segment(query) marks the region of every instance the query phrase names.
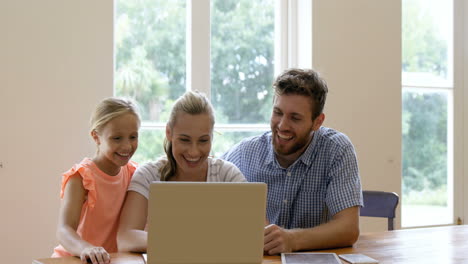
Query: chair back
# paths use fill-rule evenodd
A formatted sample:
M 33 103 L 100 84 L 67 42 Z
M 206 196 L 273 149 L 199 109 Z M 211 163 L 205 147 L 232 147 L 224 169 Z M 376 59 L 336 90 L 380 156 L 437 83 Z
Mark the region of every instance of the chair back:
M 381 217 L 388 218 L 388 230 L 394 230 L 394 221 L 396 208 L 398 204 L 399 200 L 399 196 L 395 192 L 373 191 L 364 190 L 363 192 L 364 206 L 360 210 L 360 216 L 375 217 Z

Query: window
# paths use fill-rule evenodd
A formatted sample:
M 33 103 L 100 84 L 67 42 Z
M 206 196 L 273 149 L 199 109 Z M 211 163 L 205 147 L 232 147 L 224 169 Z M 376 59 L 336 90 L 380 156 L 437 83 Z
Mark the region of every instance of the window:
M 303 46 L 311 41 L 310 1 L 298 0 L 200 0 L 194 1 L 186 0 L 142 0 L 138 1 L 118 0 L 116 4 L 115 27 L 115 48 L 116 52 L 115 75 L 115 95 L 132 97 L 140 106 L 142 114 L 142 124 L 139 149 L 135 155 L 135 160 L 139 162 L 154 160 L 163 154 L 164 128 L 173 102 L 188 89 L 200 90 L 209 96 L 214 107 L 216 115 L 216 122 L 212 154 L 218 156 L 245 137 L 257 135 L 269 129 L 269 118 L 272 106 L 272 84 L 275 74 L 289 66 L 311 66 L 311 45 Z M 303 49 L 301 59 L 296 55 Z
M 403 14 L 402 19 L 402 126 L 403 175 L 402 198 L 402 227 L 453 224 L 453 205 L 453 92 L 454 88 L 453 75 L 453 2 L 444 0 L 403 0 L 402 5 Z

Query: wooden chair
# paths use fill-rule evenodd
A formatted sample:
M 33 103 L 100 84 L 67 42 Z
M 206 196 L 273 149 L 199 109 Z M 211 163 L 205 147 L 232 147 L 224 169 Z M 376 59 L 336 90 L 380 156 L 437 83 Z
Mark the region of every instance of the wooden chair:
M 399 196 L 394 192 L 372 191 L 367 191 L 363 191 L 364 206 L 360 210 L 360 216 L 373 217 L 383 217 L 388 218 L 388 230 L 394 230 L 394 221 L 396 208 L 398 204 L 399 200 Z

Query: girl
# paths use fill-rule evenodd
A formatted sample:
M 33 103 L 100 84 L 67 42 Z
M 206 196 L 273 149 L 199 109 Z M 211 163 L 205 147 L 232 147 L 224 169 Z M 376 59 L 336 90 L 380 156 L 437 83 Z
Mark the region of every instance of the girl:
M 209 157 L 213 135 L 213 129 L 215 121 L 212 106 L 205 96 L 197 92 L 188 91 L 176 101 L 172 109 L 166 128 L 165 151 L 167 157 L 145 164 L 137 169 L 128 190 L 127 197 L 122 212 L 117 240 L 120 251 L 146 252 L 147 244 L 147 233 L 145 229 L 147 217 L 149 186 L 152 181 L 197 181 L 220 182 L 233 182 L 246 181 L 241 172 L 231 163 Z
M 94 264 L 110 263 L 110 257 L 108 253 L 117 252 L 116 238 L 119 216 L 131 178 L 136 168 L 136 164 L 129 160 L 138 147 L 138 130 L 141 123 L 134 104 L 127 100 L 114 98 L 107 98 L 98 105 L 91 119 L 91 135 L 97 146 L 97 152 L 93 159 L 84 158 L 82 162 L 73 166 L 70 170 L 63 174 L 61 192 L 62 201 L 59 216 L 57 235 L 60 245 L 55 248 L 52 257 L 58 257 L 74 255 L 80 257 L 84 264 L 89 259 Z

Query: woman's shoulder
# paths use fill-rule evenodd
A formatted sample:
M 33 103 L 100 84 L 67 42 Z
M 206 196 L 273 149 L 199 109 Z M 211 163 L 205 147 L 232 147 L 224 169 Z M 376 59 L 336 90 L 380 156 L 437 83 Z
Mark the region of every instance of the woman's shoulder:
M 216 158 L 209 158 L 208 161 L 210 165 L 210 172 L 213 179 L 217 179 L 220 181 L 245 181 L 244 177 L 238 168 L 232 163 L 228 161 Z
M 163 166 L 167 163 L 167 159 L 165 158 L 159 158 L 159 159 L 155 161 L 151 161 L 138 166 L 137 170 L 135 171 L 134 178 L 137 177 L 151 178 L 153 180 L 159 180 L 160 176 L 160 171 Z
M 150 161 L 143 164 L 138 167 L 139 168 L 144 168 L 151 169 L 160 168 L 166 164 L 167 162 L 167 158 L 163 157 L 154 161 Z
M 225 160 L 218 158 L 213 157 L 209 157 L 208 160 L 209 166 L 212 168 L 217 168 L 219 169 L 225 167 L 230 167 L 235 166 L 234 164 L 226 160 Z

